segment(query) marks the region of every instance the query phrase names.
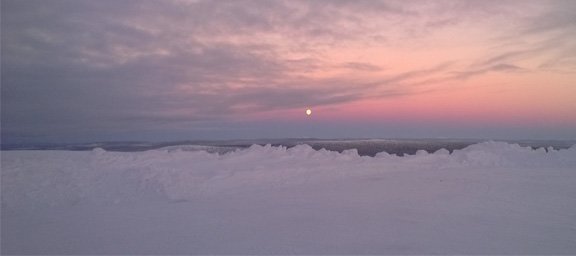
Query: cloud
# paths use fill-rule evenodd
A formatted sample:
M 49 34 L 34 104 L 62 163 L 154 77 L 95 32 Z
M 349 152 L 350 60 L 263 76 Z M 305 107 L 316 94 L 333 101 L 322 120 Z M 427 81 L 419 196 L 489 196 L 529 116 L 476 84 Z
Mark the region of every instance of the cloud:
M 522 28 L 518 33 L 525 34 L 534 34 L 556 32 L 564 33 L 566 30 L 571 31 L 576 31 L 576 2 L 569 0 L 559 0 L 550 3 L 547 7 L 547 11 L 542 14 L 535 17 L 524 23 Z
M 295 107 L 311 102 L 322 105 L 349 101 L 356 97 L 355 88 L 323 86 L 321 81 L 297 79 L 300 75 L 320 67 L 320 59 L 283 57 L 282 53 L 295 46 L 298 51 L 309 48 L 308 43 L 346 39 L 358 32 L 343 16 L 359 16 L 351 12 L 340 11 L 343 7 L 358 11 L 366 9 L 391 13 L 400 10 L 384 3 L 335 1 L 325 5 L 312 2 L 248 1 L 240 3 L 233 1 L 165 1 L 81 1 L 5 1 L 2 9 L 3 85 L 2 90 L 3 132 L 17 132 L 26 129 L 46 131 L 59 127 L 62 133 L 83 128 L 88 130 L 100 127 L 135 127 L 168 120 L 194 121 L 221 117 L 240 111 L 252 111 L 262 109 Z M 281 33 L 293 37 L 297 43 L 288 45 L 274 38 Z M 358 69 L 377 69 L 369 64 L 348 63 Z M 285 81 L 294 81 L 287 85 Z
M 423 92 L 416 83 L 444 79 L 465 79 L 491 72 L 515 72 L 529 70 L 516 62 L 538 53 L 549 52 L 552 45 L 564 42 L 560 50 L 543 61 L 542 68 L 564 69 L 574 59 L 565 51 L 574 47 L 566 37 L 557 36 L 555 41 L 515 49 L 505 47 L 476 60 L 477 66 L 463 67 L 445 60 L 432 60 L 424 65 L 400 70 L 352 57 L 334 61 L 325 53 L 365 46 L 394 47 L 422 40 L 440 30 L 470 24 L 489 14 L 510 12 L 517 4 L 509 2 L 501 6 L 483 2 L 460 2 L 344 1 L 340 0 L 326 1 L 187 1 L 183 0 L 165 1 L 130 0 L 114 1 L 71 0 L 2 0 L 2 137 L 74 133 L 83 134 L 119 131 L 224 121 L 235 115 L 296 108 L 311 104 L 321 106 L 342 104 L 373 97 L 384 98 Z M 574 9 L 568 0 L 550 8 L 561 12 L 559 17 L 540 16 L 522 23 L 521 34 L 539 34 L 551 30 L 572 31 L 571 14 Z M 351 77 L 350 73 L 367 75 Z
M 527 14 L 521 15 L 516 19 L 515 26 L 496 38 L 493 43 L 495 48 L 500 50 L 494 53 L 487 59 L 483 62 L 479 63 L 481 65 L 490 65 L 514 62 L 518 63 L 526 61 L 534 62 L 533 70 L 560 72 L 570 72 L 575 67 L 576 61 L 576 42 L 573 35 L 576 34 L 576 6 L 575 1 L 565 0 L 547 2 L 537 1 L 526 1 L 524 8 Z M 561 63 L 559 66 L 552 63 Z
M 457 79 L 458 80 L 465 79 L 469 79 L 476 76 L 485 74 L 489 72 L 498 72 L 509 73 L 530 72 L 527 69 L 519 67 L 515 65 L 507 64 L 498 64 L 482 68 L 474 69 L 470 69 L 465 71 L 453 72 L 453 76 L 449 77 L 447 80 Z
M 370 64 L 371 63 L 353 62 L 347 62 L 343 64 L 340 67 L 352 70 L 361 71 L 368 71 L 366 72 L 374 71 L 372 72 L 378 71 L 382 71 L 382 68 L 376 65 Z

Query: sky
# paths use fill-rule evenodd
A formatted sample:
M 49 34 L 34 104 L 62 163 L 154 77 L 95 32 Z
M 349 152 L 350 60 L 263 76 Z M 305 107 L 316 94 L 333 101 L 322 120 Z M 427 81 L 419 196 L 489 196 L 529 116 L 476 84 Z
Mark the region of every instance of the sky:
M 131 140 L 158 141 L 208 139 L 290 138 L 465 138 L 506 139 L 576 139 L 576 0 L 509 1 L 421 1 L 334 0 L 320 1 L 278 0 L 162 0 L 1 0 L 1 126 L 2 143 L 108 141 Z M 313 111 L 309 117 L 304 111 L 309 108 Z

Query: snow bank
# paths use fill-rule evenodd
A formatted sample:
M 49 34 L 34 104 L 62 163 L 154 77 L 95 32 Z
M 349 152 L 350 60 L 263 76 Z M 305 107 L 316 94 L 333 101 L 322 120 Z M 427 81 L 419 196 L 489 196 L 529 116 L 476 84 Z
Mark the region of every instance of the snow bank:
M 2 151 L 2 253 L 15 254 L 171 254 L 175 253 L 192 254 L 358 254 L 362 253 L 457 254 L 469 253 L 482 254 L 549 254 L 576 253 L 576 146 L 563 150 L 527 148 L 500 142 L 484 142 L 450 153 L 446 149 L 430 153 L 423 151 L 404 157 L 380 153 L 373 157 L 359 156 L 357 150 L 347 150 L 341 153 L 314 149 L 307 145 L 299 145 L 292 148 L 254 145 L 246 149 L 224 152 L 209 148 L 167 148 L 142 152 L 109 152 L 99 149 L 88 152 L 56 151 Z

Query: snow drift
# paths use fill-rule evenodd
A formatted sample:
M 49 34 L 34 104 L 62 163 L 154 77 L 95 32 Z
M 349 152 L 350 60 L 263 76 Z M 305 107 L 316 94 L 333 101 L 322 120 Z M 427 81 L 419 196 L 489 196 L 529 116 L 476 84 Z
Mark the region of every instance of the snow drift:
M 290 148 L 254 145 L 246 149 L 220 154 L 210 149 L 173 147 L 143 152 L 109 152 L 99 149 L 88 152 L 56 151 L 2 151 L 2 254 L 335 254 L 576 254 L 576 146 L 563 150 L 527 148 L 500 142 L 484 142 L 450 153 L 444 149 L 430 154 L 421 150 L 415 155 L 399 156 L 380 153 L 373 157 L 361 156 L 353 149 L 341 153 L 314 149 L 305 144 Z

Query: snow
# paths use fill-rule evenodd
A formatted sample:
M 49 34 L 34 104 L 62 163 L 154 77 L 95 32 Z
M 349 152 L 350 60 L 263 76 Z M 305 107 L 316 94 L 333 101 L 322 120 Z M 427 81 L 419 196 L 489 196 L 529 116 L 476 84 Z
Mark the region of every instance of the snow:
M 355 149 L 339 152 L 312 149 L 309 145 L 299 145 L 292 148 L 254 145 L 248 148 L 225 153 L 203 147 L 167 148 L 142 152 L 110 152 L 100 149 L 89 151 L 2 151 L 2 187 L 1 246 L 2 254 L 576 254 L 576 146 L 561 150 L 528 148 L 501 142 L 483 142 L 451 153 L 442 149 L 432 153 L 418 151 L 415 155 L 397 156 L 381 152 L 374 157 L 360 156 Z

